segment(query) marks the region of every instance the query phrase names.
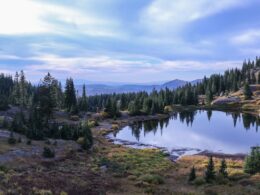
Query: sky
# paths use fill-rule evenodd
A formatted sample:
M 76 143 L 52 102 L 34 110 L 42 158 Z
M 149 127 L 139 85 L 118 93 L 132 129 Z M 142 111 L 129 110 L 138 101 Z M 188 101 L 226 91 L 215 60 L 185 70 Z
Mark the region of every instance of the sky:
M 36 82 L 48 72 L 57 78 L 61 80 L 71 77 L 80 82 L 101 82 L 136 83 L 161 82 L 175 79 L 192 80 L 201 78 L 205 75 L 208 76 L 213 73 L 221 73 L 228 68 L 240 67 L 244 59 L 253 58 L 260 55 L 260 0 L 128 0 L 4 0 L 0 0 L 0 72 L 11 74 L 23 69 L 29 81 Z

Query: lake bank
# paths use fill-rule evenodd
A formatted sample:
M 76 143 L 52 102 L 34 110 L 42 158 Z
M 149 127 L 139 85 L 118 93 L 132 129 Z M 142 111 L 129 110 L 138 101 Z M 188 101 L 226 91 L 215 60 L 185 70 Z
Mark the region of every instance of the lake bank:
M 208 150 L 208 147 L 201 148 L 197 147 L 183 145 L 180 147 L 175 146 L 170 149 L 162 145 L 158 145 L 152 142 L 151 143 L 143 141 L 138 141 L 134 139 L 128 140 L 128 136 L 129 137 L 133 136 L 128 134 L 124 138 L 120 138 L 114 137 L 120 133 L 122 129 L 135 125 L 139 122 L 156 121 L 162 121 L 174 117 L 174 113 L 167 115 L 142 116 L 131 117 L 131 116 L 120 118 L 116 120 L 106 119 L 105 121 L 105 125 L 101 123 L 100 129 L 103 135 L 112 142 L 116 144 L 121 144 L 128 147 L 137 148 L 141 149 L 144 148 L 155 148 L 160 149 L 166 153 L 170 154 L 172 160 L 177 160 L 180 156 L 187 155 L 196 154 L 218 156 L 232 156 L 236 159 L 243 159 L 250 150 L 250 142 L 247 147 L 245 144 L 243 152 L 238 150 L 233 151 L 233 148 L 229 149 L 233 152 L 230 153 L 224 150 L 224 152 L 217 150 L 214 151 Z M 233 123 L 237 123 L 241 126 L 240 122 L 237 122 L 238 118 L 242 117 L 235 112 L 233 116 L 233 112 L 231 117 L 235 117 L 234 122 L 232 122 L 232 127 L 229 123 L 228 129 L 233 128 Z M 211 120 L 207 117 L 211 117 L 213 111 L 213 116 L 215 111 L 209 110 L 205 111 L 199 110 L 195 112 L 206 112 L 207 116 L 205 121 Z M 192 124 L 189 117 L 193 118 L 194 116 L 185 116 L 188 117 L 186 120 L 184 115 L 182 115 L 183 119 L 181 120 L 185 120 L 189 123 Z M 252 115 L 247 114 L 243 115 L 243 120 L 249 120 L 248 117 Z M 245 128 L 249 129 L 251 122 L 249 121 L 243 121 L 247 125 Z M 238 140 L 243 138 L 243 132 L 240 132 Z M 197 122 L 195 125 L 196 132 L 200 131 L 200 127 L 196 126 Z M 184 137 L 179 139 L 183 140 L 188 139 L 189 135 L 191 133 L 187 132 L 188 137 L 184 138 Z M 222 132 L 224 128 L 219 128 L 218 132 Z M 191 108 L 184 110 L 190 112 Z M 255 122 L 255 118 L 252 122 L 253 126 Z M 229 145 L 236 149 L 236 146 Z M 222 118 L 226 119 L 226 114 Z M 135 133 L 139 132 L 135 128 Z M 231 133 L 231 130 L 227 131 L 227 132 Z M 218 136 L 218 140 L 222 138 Z M 161 124 L 155 124 L 156 126 Z M 180 126 L 181 130 L 183 127 Z M 208 128 L 213 128 L 209 126 Z M 219 145 L 218 143 L 214 145 Z M 192 109 L 194 110 L 194 106 Z M 206 130 L 204 126 L 205 132 Z M 219 124 L 219 122 L 216 123 Z

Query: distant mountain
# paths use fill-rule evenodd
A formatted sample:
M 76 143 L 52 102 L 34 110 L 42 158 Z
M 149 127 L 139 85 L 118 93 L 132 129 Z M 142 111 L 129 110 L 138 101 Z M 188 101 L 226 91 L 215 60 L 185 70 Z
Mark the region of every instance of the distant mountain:
M 178 79 L 177 79 L 164 83 L 165 84 L 161 85 L 161 88 L 166 88 L 166 87 L 170 89 L 175 89 L 179 87 L 183 86 L 188 83 L 188 81 L 180 80 Z
M 176 79 L 171 81 L 170 81 L 160 85 L 158 84 L 159 85 L 137 84 L 129 84 L 119 85 L 99 84 L 92 84 L 86 85 L 87 94 L 90 95 L 102 94 L 121 93 L 137 92 L 142 91 L 150 92 L 154 89 L 158 90 L 168 88 L 172 90 L 177 88 L 183 86 L 188 83 L 194 84 L 198 84 L 196 83 L 201 82 L 201 79 L 199 79 L 192 81 L 187 81 Z M 82 93 L 82 85 L 76 85 L 76 88 L 79 95 L 83 94 Z

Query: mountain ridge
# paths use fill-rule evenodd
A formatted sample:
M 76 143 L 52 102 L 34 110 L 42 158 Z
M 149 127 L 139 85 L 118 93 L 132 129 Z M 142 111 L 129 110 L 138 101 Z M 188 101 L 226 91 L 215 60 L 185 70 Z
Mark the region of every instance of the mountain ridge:
M 150 92 L 154 89 L 158 90 L 168 88 L 172 90 L 185 85 L 185 84 L 190 83 L 193 85 L 198 83 L 202 81 L 202 79 L 198 79 L 191 81 L 187 81 L 178 79 L 174 79 L 174 80 L 169 81 L 162 84 L 125 84 L 119 85 L 99 84 L 87 84 L 86 86 L 87 94 L 90 95 L 108 94 L 117 93 L 125 93 L 134 92 L 145 91 L 149 93 Z M 75 85 L 78 95 L 82 95 L 82 85 Z

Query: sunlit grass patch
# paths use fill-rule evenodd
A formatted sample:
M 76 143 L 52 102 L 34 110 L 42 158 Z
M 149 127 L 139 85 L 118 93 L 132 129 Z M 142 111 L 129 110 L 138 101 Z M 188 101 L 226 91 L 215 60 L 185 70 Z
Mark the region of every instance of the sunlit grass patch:
M 166 157 L 164 153 L 159 150 L 151 149 L 145 149 L 141 150 L 115 147 L 116 148 L 112 148 L 105 158 L 99 159 L 100 166 L 105 165 L 107 166 L 109 170 L 115 173 L 119 173 L 125 176 L 128 175 L 132 175 L 136 178 L 145 175 L 150 175 L 162 173 L 173 166 L 172 162 Z

